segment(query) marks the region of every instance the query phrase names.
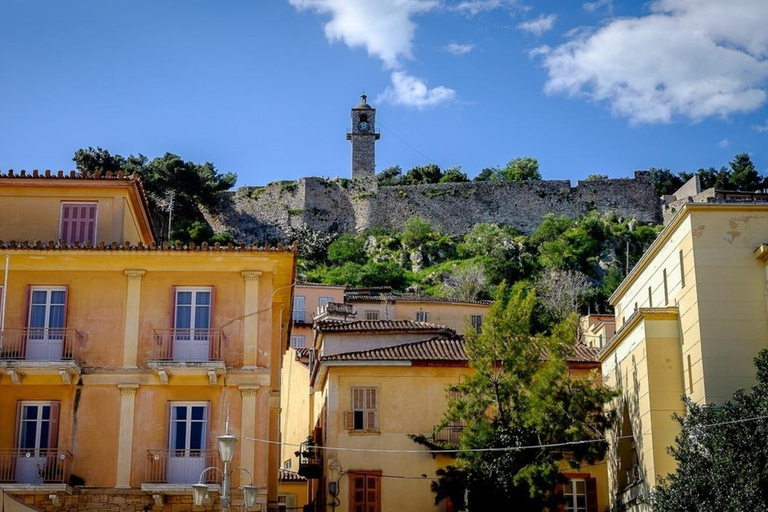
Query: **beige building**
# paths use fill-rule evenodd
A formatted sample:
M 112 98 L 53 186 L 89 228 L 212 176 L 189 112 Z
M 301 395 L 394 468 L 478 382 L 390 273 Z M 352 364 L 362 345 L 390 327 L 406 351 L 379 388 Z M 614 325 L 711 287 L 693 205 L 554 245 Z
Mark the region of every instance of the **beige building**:
M 468 325 L 479 333 L 482 326 L 483 320 L 491 305 L 491 301 L 476 300 L 466 301 L 453 298 L 434 297 L 417 294 L 409 294 L 393 293 L 389 288 L 375 289 L 365 290 L 349 290 L 345 295 L 345 302 L 353 306 L 358 320 L 411 320 L 419 322 L 427 322 L 448 327 L 458 333 L 464 333 Z
M 346 287 L 305 282 L 297 284 L 294 288 L 293 306 L 291 319 L 292 323 L 290 339 L 290 347 L 295 348 L 300 348 L 311 345 L 313 334 L 312 330 L 313 320 L 319 308 L 329 303 L 343 303 Z
M 754 384 L 753 356 L 768 345 L 768 319 L 766 297 L 766 265 L 768 258 L 768 204 L 748 204 L 687 203 L 683 205 L 609 300 L 615 309 L 616 334 L 600 353 L 603 378 L 607 384 L 622 390 L 622 396 L 613 403 L 621 419 L 613 435 L 609 468 L 613 506 L 618 510 L 650 510 L 648 496 L 659 477 L 675 471 L 675 462 L 667 452 L 680 428 L 670 415 L 685 413 L 681 396 L 686 395 L 699 404 L 724 402 L 737 390 Z

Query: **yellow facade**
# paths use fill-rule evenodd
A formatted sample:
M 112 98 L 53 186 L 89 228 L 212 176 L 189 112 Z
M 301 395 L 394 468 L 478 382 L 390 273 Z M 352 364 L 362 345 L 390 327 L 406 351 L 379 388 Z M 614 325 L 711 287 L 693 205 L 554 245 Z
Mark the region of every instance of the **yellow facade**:
M 755 250 L 768 239 L 768 206 L 752 204 L 705 204 L 686 204 L 675 218 L 663 231 L 611 298 L 616 314 L 617 334 L 600 354 L 605 383 L 622 390 L 623 394 L 613 405 L 624 419 L 613 435 L 626 438 L 613 442 L 610 477 L 615 504 L 625 510 L 649 510 L 648 495 L 659 478 L 675 470 L 674 461 L 667 452 L 680 428 L 670 415 L 685 412 L 681 396 L 686 395 L 697 403 L 723 403 L 738 389 L 754 384 L 753 356 L 768 344 L 768 324 L 765 262 L 755 255 Z
M 206 464 L 219 464 L 215 447 L 228 413 L 234 435 L 239 437 L 233 465 L 246 467 L 253 475 L 262 511 L 276 506 L 279 449 L 265 442 L 279 440 L 279 361 L 288 342 L 295 252 L 244 247 L 155 247 L 140 184 L 135 178 L 120 176 L 75 179 L 39 176 L 19 178 L 0 175 L 0 206 L 21 212 L 34 203 L 36 212 L 17 216 L 26 229 L 2 223 L 0 240 L 40 239 L 43 244 L 2 242 L 2 254 L 8 256 L 8 278 L 3 283 L 6 299 L 0 361 L 0 489 L 40 508 L 108 510 L 118 504 L 158 510 L 191 510 L 191 487 Z M 60 237 L 63 200 L 98 206 L 97 239 L 69 244 Z M 232 476 L 236 509 L 244 510 L 239 486 L 249 483 L 243 472 Z M 26 455 L 38 460 L 36 471 L 22 472 Z M 36 440 L 23 432 L 47 432 L 56 428 L 57 437 L 38 435 Z M 57 423 L 45 416 L 58 409 Z M 56 457 L 65 462 L 50 466 Z

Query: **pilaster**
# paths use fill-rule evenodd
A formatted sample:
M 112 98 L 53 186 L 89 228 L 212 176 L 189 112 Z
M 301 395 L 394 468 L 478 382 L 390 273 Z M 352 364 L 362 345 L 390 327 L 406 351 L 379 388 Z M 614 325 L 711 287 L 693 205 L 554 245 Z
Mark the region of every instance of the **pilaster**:
M 259 282 L 262 272 L 254 270 L 245 270 L 240 273 L 245 282 L 245 286 L 243 306 L 244 307 L 243 328 L 243 363 L 245 367 L 257 365 L 258 345 L 259 313 Z
M 118 444 L 117 469 L 116 474 L 116 488 L 131 488 L 132 453 L 133 445 L 133 425 L 134 419 L 136 394 L 139 387 L 139 384 L 118 384 L 118 388 L 120 392 L 120 410 Z
M 137 367 L 139 336 L 141 284 L 146 271 L 137 269 L 128 269 L 123 271 L 128 283 L 125 311 L 124 338 L 124 345 L 123 367 Z
M 252 475 L 256 475 L 255 458 L 255 445 L 253 440 L 256 436 L 256 403 L 259 386 L 253 385 L 241 385 L 237 387 L 241 393 L 241 441 L 240 450 L 241 466 L 249 471 Z

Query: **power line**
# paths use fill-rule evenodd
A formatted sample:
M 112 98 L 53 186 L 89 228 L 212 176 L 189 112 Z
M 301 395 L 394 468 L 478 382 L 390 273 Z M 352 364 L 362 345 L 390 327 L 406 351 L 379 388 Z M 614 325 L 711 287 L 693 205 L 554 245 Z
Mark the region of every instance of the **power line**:
M 378 126 L 379 126 L 385 130 L 401 142 L 414 151 L 424 157 L 428 161 L 433 162 L 435 161 L 413 146 L 400 137 L 385 126 L 379 121 L 377 121 Z

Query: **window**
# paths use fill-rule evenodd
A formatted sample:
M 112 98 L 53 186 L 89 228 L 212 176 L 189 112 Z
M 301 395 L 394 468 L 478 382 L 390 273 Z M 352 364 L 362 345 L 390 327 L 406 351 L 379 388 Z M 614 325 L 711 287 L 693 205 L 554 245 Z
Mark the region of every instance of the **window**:
M 681 288 L 686 286 L 685 285 L 685 274 L 684 265 L 683 252 L 681 249 L 679 252 L 679 263 L 681 278 Z
M 368 320 L 378 320 L 379 318 L 379 313 L 378 311 L 370 310 L 366 310 L 365 313 L 365 319 Z
M 482 331 L 482 321 L 483 319 L 481 315 L 471 315 L 470 318 L 471 324 L 473 328 L 474 328 L 476 333 L 480 334 Z
M 587 512 L 587 498 L 586 481 L 583 479 L 571 479 L 564 484 L 563 493 L 565 501 L 565 512 Z
M 202 470 L 208 465 L 205 451 L 209 419 L 209 402 L 168 402 L 169 413 L 168 426 L 169 430 L 168 439 L 169 456 L 167 466 L 167 483 L 172 484 L 196 483 Z
M 291 470 L 292 464 L 292 460 L 290 459 L 288 459 L 284 461 L 283 465 L 283 469 L 287 470 Z
M 668 305 L 669 301 L 668 300 L 668 285 L 667 272 L 665 268 L 663 271 L 663 279 L 664 301 L 664 305 Z
M 351 389 L 352 399 L 352 410 L 346 413 L 345 424 L 346 430 L 367 431 L 378 431 L 378 423 L 377 404 L 378 400 L 377 393 L 377 388 L 371 387 L 354 387 Z
M 92 242 L 90 243 L 96 243 L 97 203 L 72 203 L 64 202 L 61 206 L 60 228 L 59 239 L 67 244 Z
M 292 494 L 278 494 L 277 499 L 278 509 L 280 512 L 292 510 L 296 509 L 296 495 Z
M 210 334 L 212 299 L 213 290 L 209 287 L 202 288 L 182 287 L 175 287 L 175 301 L 173 347 L 173 359 L 180 361 L 204 361 L 209 359 L 210 351 Z
M 57 448 L 60 401 L 19 401 L 17 405 L 17 433 L 14 445 L 20 450 L 19 456 L 16 460 L 15 480 L 21 483 L 34 484 L 41 484 L 53 475 L 42 469 L 47 467 L 48 460 L 52 455 L 55 459 L 55 453 L 49 453 Z
M 381 506 L 381 476 L 380 472 L 359 472 L 349 471 L 350 485 L 350 508 L 351 512 L 380 512 Z
M 693 394 L 693 384 L 692 367 L 691 356 L 689 353 L 687 356 L 687 366 L 688 376 L 689 394 Z
M 301 348 L 305 347 L 305 336 L 302 336 L 298 335 L 296 336 L 291 336 L 290 339 L 290 346 L 293 348 Z
M 294 296 L 292 318 L 294 322 L 304 323 L 305 319 L 305 296 Z
M 32 360 L 42 360 L 53 361 L 62 359 L 64 349 L 65 327 L 66 320 L 67 286 L 49 287 L 30 286 L 28 290 L 29 298 L 29 306 L 27 326 L 29 330 L 26 341 L 26 358 Z
M 415 321 L 420 322 L 428 322 L 428 312 L 424 311 L 417 311 L 415 314 Z
M 333 303 L 335 298 L 331 297 L 320 297 L 318 301 L 318 306 L 320 307 L 324 306 L 329 303 Z
M 599 337 L 599 348 L 603 348 L 604 341 L 603 334 L 600 334 Z
M 650 285 L 648 288 L 648 298 L 649 308 L 651 308 L 653 307 L 652 296 L 652 288 Z

